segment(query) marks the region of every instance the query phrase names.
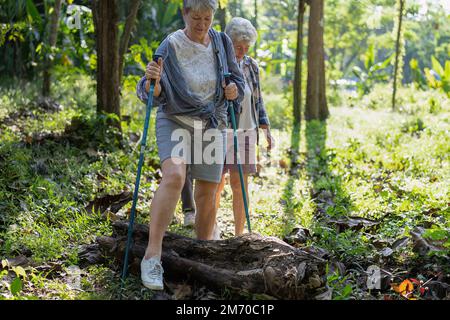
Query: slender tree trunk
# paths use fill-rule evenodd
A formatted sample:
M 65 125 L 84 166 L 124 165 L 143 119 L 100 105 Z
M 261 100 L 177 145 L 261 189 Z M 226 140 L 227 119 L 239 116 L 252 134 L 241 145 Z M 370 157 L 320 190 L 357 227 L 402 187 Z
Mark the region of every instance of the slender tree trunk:
M 226 23 L 226 8 L 222 8 L 221 4 L 219 2 L 219 7 L 217 15 L 219 20 L 220 28 L 221 26 L 221 31 L 223 32 L 225 31 Z
M 307 91 L 305 115 L 305 119 L 308 120 L 316 119 L 325 120 L 329 115 L 326 97 L 325 74 L 324 47 L 323 35 L 324 33 L 324 0 L 310 0 L 310 14 L 309 23 L 308 46 L 308 74 Z
M 49 29 L 48 47 L 51 51 L 51 48 L 56 46 L 58 31 L 60 14 L 62 2 L 61 0 L 55 0 L 55 3 L 53 12 L 51 15 Z M 46 97 L 50 96 L 51 78 L 51 73 L 52 63 L 47 57 L 46 59 L 43 74 L 43 79 L 42 96 Z
M 294 92 L 294 125 L 298 126 L 301 122 L 301 116 L 302 94 L 302 74 L 303 52 L 303 28 L 304 18 L 305 4 L 304 0 L 298 0 L 298 13 L 297 22 L 298 26 L 297 35 L 297 41 L 296 64 L 295 69 Z
M 392 110 L 395 111 L 396 109 L 396 101 L 397 83 L 399 71 L 399 67 L 402 49 L 401 46 L 401 39 L 402 29 L 403 13 L 405 4 L 405 0 L 398 0 L 399 2 L 399 8 L 398 25 L 396 43 L 396 53 L 395 57 L 394 74 L 393 88 L 392 103 Z
M 256 0 L 254 0 L 254 27 L 257 28 L 258 26 L 258 1 Z
M 254 19 L 253 24 L 256 29 L 257 31 L 258 29 L 258 4 L 257 0 L 254 0 Z M 254 49 L 254 56 L 257 57 L 257 49 L 259 45 L 258 40 L 255 42 Z
M 135 25 L 136 17 L 142 0 L 132 0 L 130 6 L 130 10 L 129 14 L 126 19 L 125 26 L 123 33 L 121 37 L 119 51 L 119 79 L 121 82 L 123 72 L 124 64 L 124 56 L 128 48 L 129 42 L 131 35 L 131 31 Z
M 94 0 L 93 5 L 94 22 L 96 30 L 97 64 L 97 113 L 99 114 L 103 112 L 116 114 L 120 118 L 120 90 L 119 67 L 119 44 L 118 29 L 119 17 L 117 0 Z M 114 121 L 112 124 L 120 128 L 120 122 Z

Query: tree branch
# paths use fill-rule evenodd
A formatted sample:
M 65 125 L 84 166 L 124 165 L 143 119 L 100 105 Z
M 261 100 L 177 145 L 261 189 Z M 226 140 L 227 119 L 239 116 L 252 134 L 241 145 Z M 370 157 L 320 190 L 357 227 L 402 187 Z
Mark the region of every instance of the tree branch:
M 135 24 L 136 17 L 142 0 L 131 0 L 130 12 L 126 19 L 125 26 L 123 33 L 120 40 L 119 53 L 119 79 L 121 82 L 123 72 L 124 64 L 124 55 L 128 49 L 129 41 L 131 36 L 131 32 Z

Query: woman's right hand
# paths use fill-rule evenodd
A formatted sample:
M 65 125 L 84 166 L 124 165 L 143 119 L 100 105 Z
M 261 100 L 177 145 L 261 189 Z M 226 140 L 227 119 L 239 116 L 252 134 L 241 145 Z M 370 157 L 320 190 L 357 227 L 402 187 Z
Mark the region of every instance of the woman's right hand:
M 147 79 L 146 85 L 146 89 L 147 93 L 149 92 L 150 88 L 150 81 L 151 79 L 155 79 L 155 83 L 154 96 L 158 97 L 160 95 L 161 89 L 160 83 L 161 75 L 163 71 L 163 59 L 159 58 L 157 64 L 155 61 L 151 61 L 147 66 L 146 70 L 145 75 Z

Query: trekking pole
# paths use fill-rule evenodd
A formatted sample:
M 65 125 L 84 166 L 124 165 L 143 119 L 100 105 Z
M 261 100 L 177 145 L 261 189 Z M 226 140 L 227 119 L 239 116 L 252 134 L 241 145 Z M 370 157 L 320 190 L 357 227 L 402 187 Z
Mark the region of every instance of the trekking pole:
M 235 111 L 232 102 L 227 100 L 228 106 L 228 111 L 231 115 L 233 130 L 234 146 L 234 150 L 236 157 L 238 168 L 243 199 L 246 217 L 247 222 L 248 230 L 251 234 L 251 228 L 250 219 L 247 200 L 247 194 L 245 188 L 243 173 L 238 146 L 237 130 L 236 125 Z M 231 73 L 225 73 L 224 76 L 226 85 L 229 85 L 230 81 Z
M 137 174 L 136 178 L 131 211 L 128 229 L 127 243 L 125 251 L 123 269 L 121 278 L 122 280 L 122 285 L 127 276 L 128 266 L 128 262 L 129 250 L 131 246 L 133 229 L 137 202 L 141 175 L 142 168 L 144 160 L 144 154 L 146 147 L 146 143 L 150 117 L 153 105 L 153 97 L 155 85 L 155 79 L 150 79 L 150 89 L 148 94 L 148 98 L 146 110 L 146 116 L 145 118 L 143 135 L 141 140 L 140 153 Z M 154 61 L 158 63 L 159 56 L 154 56 Z

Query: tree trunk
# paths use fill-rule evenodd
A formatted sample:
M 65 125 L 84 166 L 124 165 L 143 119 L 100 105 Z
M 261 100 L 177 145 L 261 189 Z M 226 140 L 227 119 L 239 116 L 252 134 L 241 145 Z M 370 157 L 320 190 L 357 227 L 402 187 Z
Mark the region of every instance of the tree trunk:
M 323 39 L 324 31 L 324 0 L 315 0 L 313 1 L 309 1 L 310 5 L 309 31 L 308 38 L 308 74 L 307 91 L 305 115 L 306 120 L 318 119 L 325 120 L 329 115 L 326 97 L 325 70 L 324 51 L 324 43 Z
M 48 46 L 49 50 L 56 46 L 58 31 L 60 14 L 62 2 L 61 0 L 55 0 L 54 9 L 50 19 L 49 31 Z M 43 79 L 42 96 L 46 97 L 50 96 L 51 80 L 51 74 L 52 62 L 47 58 L 45 60 L 43 75 Z
M 222 8 L 220 3 L 219 2 L 219 7 L 217 15 L 218 15 L 219 22 L 222 33 L 223 32 L 225 31 L 226 23 L 226 8 Z
M 298 16 L 297 21 L 298 25 L 297 36 L 297 43 L 296 62 L 295 69 L 294 92 L 294 125 L 296 126 L 300 125 L 301 121 L 301 115 L 302 93 L 302 79 L 303 45 L 303 26 L 304 18 L 305 4 L 304 0 L 298 0 Z
M 322 291 L 326 282 L 325 270 L 327 261 L 315 254 L 313 248 L 297 249 L 274 237 L 263 237 L 254 233 L 231 239 L 219 241 L 201 241 L 166 232 L 163 242 L 162 264 L 165 271 L 164 275 L 169 279 L 173 279 L 206 285 L 208 289 L 219 291 L 224 289 L 236 295 L 255 294 L 264 294 L 281 299 L 312 299 Z M 128 223 L 123 221 L 116 221 L 113 225 L 113 237 L 99 237 L 96 245 L 89 246 L 79 255 L 82 265 L 98 263 L 104 255 L 114 256 L 119 264 L 122 264 L 126 244 Z M 139 274 L 140 270 L 140 262 L 144 255 L 148 240 L 148 226 L 136 224 L 134 228 L 132 246 L 130 250 L 130 273 Z
M 257 0 L 254 0 L 254 26 L 257 30 L 258 26 L 258 4 Z
M 254 15 L 253 24 L 256 30 L 258 30 L 258 5 L 257 0 L 254 0 Z M 259 46 L 258 39 L 255 41 L 254 48 L 254 56 L 256 59 L 257 55 L 257 50 Z
M 132 0 L 130 7 L 130 12 L 126 19 L 125 25 L 123 33 L 121 37 L 119 51 L 119 79 L 121 82 L 123 72 L 124 64 L 124 56 L 128 48 L 130 38 L 132 29 L 135 25 L 136 17 L 142 0 Z
M 396 53 L 395 57 L 394 74 L 393 88 L 392 105 L 392 110 L 395 111 L 396 109 L 396 101 L 397 83 L 399 64 L 402 50 L 401 45 L 402 24 L 403 18 L 403 13 L 405 2 L 405 0 L 398 0 L 399 4 L 399 8 L 398 25 L 396 41 Z
M 97 113 L 112 113 L 116 115 L 120 118 L 120 90 L 119 67 L 119 44 L 118 29 L 119 17 L 117 0 L 93 0 L 93 10 L 94 22 L 96 33 L 97 63 Z M 120 128 L 120 121 L 113 121 L 113 125 Z

